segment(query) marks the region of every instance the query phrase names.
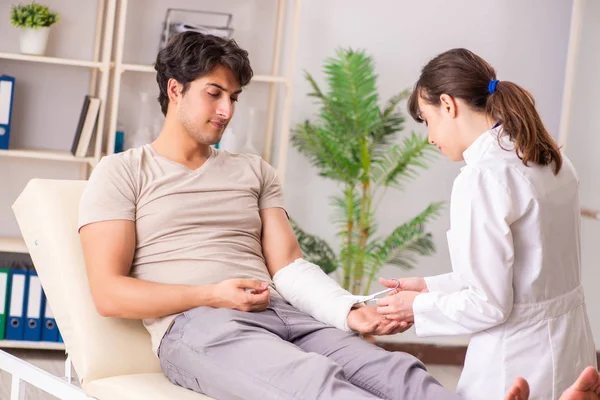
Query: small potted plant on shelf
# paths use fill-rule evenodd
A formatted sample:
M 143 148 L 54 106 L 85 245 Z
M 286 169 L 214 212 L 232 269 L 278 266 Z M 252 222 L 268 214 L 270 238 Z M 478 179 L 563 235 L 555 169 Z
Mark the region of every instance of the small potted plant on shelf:
M 11 9 L 11 24 L 16 27 L 21 28 L 20 37 L 20 52 L 26 54 L 43 55 L 46 48 L 50 27 L 59 21 L 60 17 L 58 13 L 50 12 L 47 6 L 45 6 L 34 2 L 30 4 L 24 4 L 13 5 Z

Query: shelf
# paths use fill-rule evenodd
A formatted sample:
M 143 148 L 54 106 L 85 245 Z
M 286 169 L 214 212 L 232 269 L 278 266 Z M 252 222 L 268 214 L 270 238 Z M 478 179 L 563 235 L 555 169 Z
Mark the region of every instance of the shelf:
M 65 344 L 61 342 L 24 341 L 0 340 L 0 348 L 26 349 L 49 350 L 58 350 L 65 351 Z
M 122 64 L 121 67 L 122 71 L 148 72 L 149 73 L 156 72 L 153 65 L 130 64 Z
M 253 82 L 277 83 L 285 83 L 288 81 L 286 77 L 280 76 L 260 75 L 254 75 L 252 79 Z
M 153 65 L 129 64 L 121 64 L 121 71 L 126 71 L 143 72 L 152 73 L 156 72 Z M 255 75 L 252 79 L 253 82 L 279 83 L 286 83 L 288 78 L 281 76 L 259 75 Z
M 70 152 L 66 151 L 40 150 L 20 149 L 11 149 L 7 150 L 0 150 L 0 157 L 6 157 L 27 158 L 60 161 L 78 163 L 88 163 L 92 165 L 96 162 L 93 157 L 75 157 Z
M 24 241 L 22 238 L 0 237 L 0 252 L 15 253 L 20 253 L 27 254 L 29 253 Z
M 35 62 L 52 64 L 74 66 L 78 67 L 97 68 L 102 68 L 102 63 L 93 61 L 72 59 L 68 59 L 52 57 L 42 56 L 30 55 L 15 53 L 0 53 L 0 59 L 4 59 Z

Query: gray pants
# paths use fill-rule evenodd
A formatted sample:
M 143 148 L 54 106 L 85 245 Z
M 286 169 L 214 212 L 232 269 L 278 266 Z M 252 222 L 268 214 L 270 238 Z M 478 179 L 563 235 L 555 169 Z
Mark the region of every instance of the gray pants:
M 272 298 L 270 306 L 264 311 L 252 313 L 206 307 L 195 308 L 178 316 L 162 341 L 159 350 L 161 369 L 171 382 L 220 400 L 264 400 L 279 399 L 288 400 L 323 399 L 356 400 L 379 399 L 427 400 L 432 399 L 449 400 L 458 399 L 457 395 L 446 390 L 426 371 L 422 363 L 410 355 L 398 352 L 388 352 L 354 334 L 344 332 L 317 321 L 278 298 Z

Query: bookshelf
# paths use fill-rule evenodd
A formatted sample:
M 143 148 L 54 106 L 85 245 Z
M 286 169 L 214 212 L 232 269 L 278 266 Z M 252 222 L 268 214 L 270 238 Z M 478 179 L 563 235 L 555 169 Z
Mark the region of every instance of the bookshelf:
M 90 5 L 92 14 L 95 7 L 95 22 L 86 26 L 94 32 L 92 40 L 88 46 L 92 45 L 92 51 L 90 59 L 84 59 L 29 55 L 10 52 L 0 52 L 0 61 L 9 60 L 14 63 L 31 64 L 36 64 L 41 74 L 51 66 L 57 71 L 64 69 L 64 73 L 69 74 L 72 69 L 80 69 L 89 70 L 89 82 L 84 81 L 81 88 L 82 98 L 84 92 L 99 98 L 101 105 L 98 115 L 97 136 L 95 142 L 90 144 L 92 156 L 86 157 L 75 157 L 67 148 L 63 151 L 38 149 L 34 148 L 16 148 L 11 145 L 8 150 L 0 150 L 0 159 L 20 159 L 33 160 L 79 166 L 79 174 L 81 179 L 87 179 L 90 171 L 104 154 L 102 149 L 105 127 L 106 104 L 109 93 L 112 41 L 117 0 L 97 0 Z M 0 349 L 29 349 L 55 351 L 65 351 L 65 344 L 60 342 L 24 341 L 0 340 Z M 0 252 L 11 253 L 28 254 L 28 250 L 23 239 L 19 237 L 12 237 L 0 236 Z M 50 107 L 61 107 L 61 102 L 49 101 Z M 80 110 L 76 109 L 73 113 L 75 119 Z M 20 75 L 15 74 L 18 84 Z M 90 14 L 90 20 L 94 20 L 94 15 Z M 1 212 L 12 212 L 9 208 Z
M 155 73 L 154 65 L 130 64 L 122 64 L 120 67 L 120 73 L 128 71 L 136 72 Z M 284 76 L 260 75 L 254 75 L 251 82 L 274 83 L 287 83 L 288 79 Z M 114 69 L 114 62 L 112 66 Z
M 105 105 L 109 92 L 109 83 L 111 63 L 111 42 L 114 31 L 114 23 L 117 0 L 96 0 L 96 21 L 92 56 L 91 60 L 74 59 L 32 55 L 6 52 L 0 52 L 0 60 L 9 60 L 72 67 L 87 68 L 91 70 L 88 93 L 99 98 L 101 102 L 98 119 L 96 143 L 94 143 L 93 157 L 78 158 L 73 156 L 68 150 L 58 151 L 31 149 L 18 149 L 0 150 L 0 157 L 8 157 L 46 160 L 71 163 L 76 163 L 93 166 L 97 163 L 103 154 L 102 149 L 105 113 Z M 89 172 L 89 168 L 81 168 L 80 178 L 87 179 Z
M 129 0 L 96 0 L 96 20 L 92 55 L 89 60 L 84 59 L 26 55 L 10 52 L 0 52 L 0 60 L 11 60 L 15 62 L 57 66 L 67 68 L 90 69 L 89 94 L 101 99 L 95 142 L 90 145 L 93 149 L 93 154 L 88 157 L 74 157 L 69 150 L 61 151 L 30 148 L 9 148 L 9 150 L 0 150 L 0 159 L 24 159 L 48 161 L 80 166 L 80 179 L 87 179 L 91 170 L 104 155 L 113 153 L 117 128 L 117 120 L 121 95 L 122 74 L 155 74 L 153 65 L 133 63 L 125 63 L 123 59 L 127 12 L 130 5 Z M 267 7 L 276 7 L 272 57 L 269 68 L 256 71 L 251 84 L 265 85 L 268 90 L 264 151 L 262 155 L 265 160 L 275 166 L 282 182 L 284 178 L 288 146 L 293 73 L 294 69 L 301 0 L 275 0 L 268 3 Z M 18 348 L 52 350 L 64 350 L 64 343 L 9 341 L 0 341 L 0 348 Z M 28 250 L 22 238 L 16 237 L 2 237 L 0 231 L 0 252 L 28 254 Z M 279 137 L 279 148 L 274 150 L 274 140 L 277 131 Z M 80 109 L 72 111 L 76 117 Z M 282 66 L 284 57 L 286 61 L 284 69 Z M 275 165 L 274 153 L 278 154 Z M 11 212 L 9 209 L 0 212 Z M 265 42 L 265 46 L 271 45 Z
M 61 152 L 31 149 L 12 149 L 0 151 L 0 157 L 24 158 L 86 164 L 93 167 L 103 155 L 112 154 L 114 148 L 121 84 L 121 75 L 126 72 L 155 73 L 153 65 L 123 63 L 123 47 L 126 30 L 126 19 L 128 7 L 128 0 L 97 0 L 96 27 L 92 60 L 87 60 L 28 55 L 16 53 L 0 52 L 0 59 L 56 65 L 68 67 L 88 68 L 92 70 L 89 93 L 101 99 L 96 140 L 92 157 L 82 158 L 73 157 L 68 151 Z M 262 155 L 267 162 L 273 163 L 273 143 L 276 120 L 280 118 L 280 142 L 276 167 L 282 181 L 284 180 L 289 134 L 289 120 L 291 105 L 292 78 L 299 20 L 301 0 L 277 0 L 277 14 L 273 47 L 273 55 L 270 74 L 258 74 L 253 77 L 252 82 L 266 84 L 270 86 L 265 137 L 265 149 Z M 283 104 L 281 115 L 277 115 L 277 96 L 279 87 L 283 87 Z M 291 21 L 287 43 L 284 42 L 287 13 L 291 5 Z M 284 54 L 284 47 L 287 47 L 287 70 L 281 74 L 281 59 Z M 86 179 L 89 173 L 88 169 L 82 169 L 81 178 Z M 115 58 L 111 61 L 111 52 L 115 49 Z M 111 109 L 107 110 L 108 99 L 111 103 Z M 106 139 L 106 152 L 102 147 Z M 110 87 L 110 74 L 113 80 Z M 107 121 L 108 127 L 104 128 Z
M 0 237 L 0 252 L 15 253 L 28 254 L 28 250 L 24 241 L 22 238 L 10 237 Z
M 32 159 L 49 160 L 94 165 L 96 161 L 94 157 L 75 157 L 71 152 L 67 151 L 38 150 L 32 149 L 10 149 L 8 150 L 0 149 L 0 157 L 30 158 Z
M 103 68 L 103 64 L 100 62 L 84 60 L 80 60 L 43 56 L 27 55 L 23 54 L 13 53 L 6 53 L 0 52 L 0 59 L 4 59 L 22 61 L 34 62 L 52 64 L 68 66 L 80 67 L 93 68 Z
M 25 341 L 0 340 L 0 349 L 24 349 L 47 350 L 54 350 L 65 351 L 66 349 L 65 344 L 61 342 Z

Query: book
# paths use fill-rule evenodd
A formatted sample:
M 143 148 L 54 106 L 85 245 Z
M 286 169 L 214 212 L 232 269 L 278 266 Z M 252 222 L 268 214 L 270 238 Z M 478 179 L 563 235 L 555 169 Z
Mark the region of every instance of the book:
M 71 149 L 72 154 L 77 157 L 86 157 L 89 149 L 90 143 L 96 128 L 101 99 L 87 95 L 85 95 L 77 127 Z

